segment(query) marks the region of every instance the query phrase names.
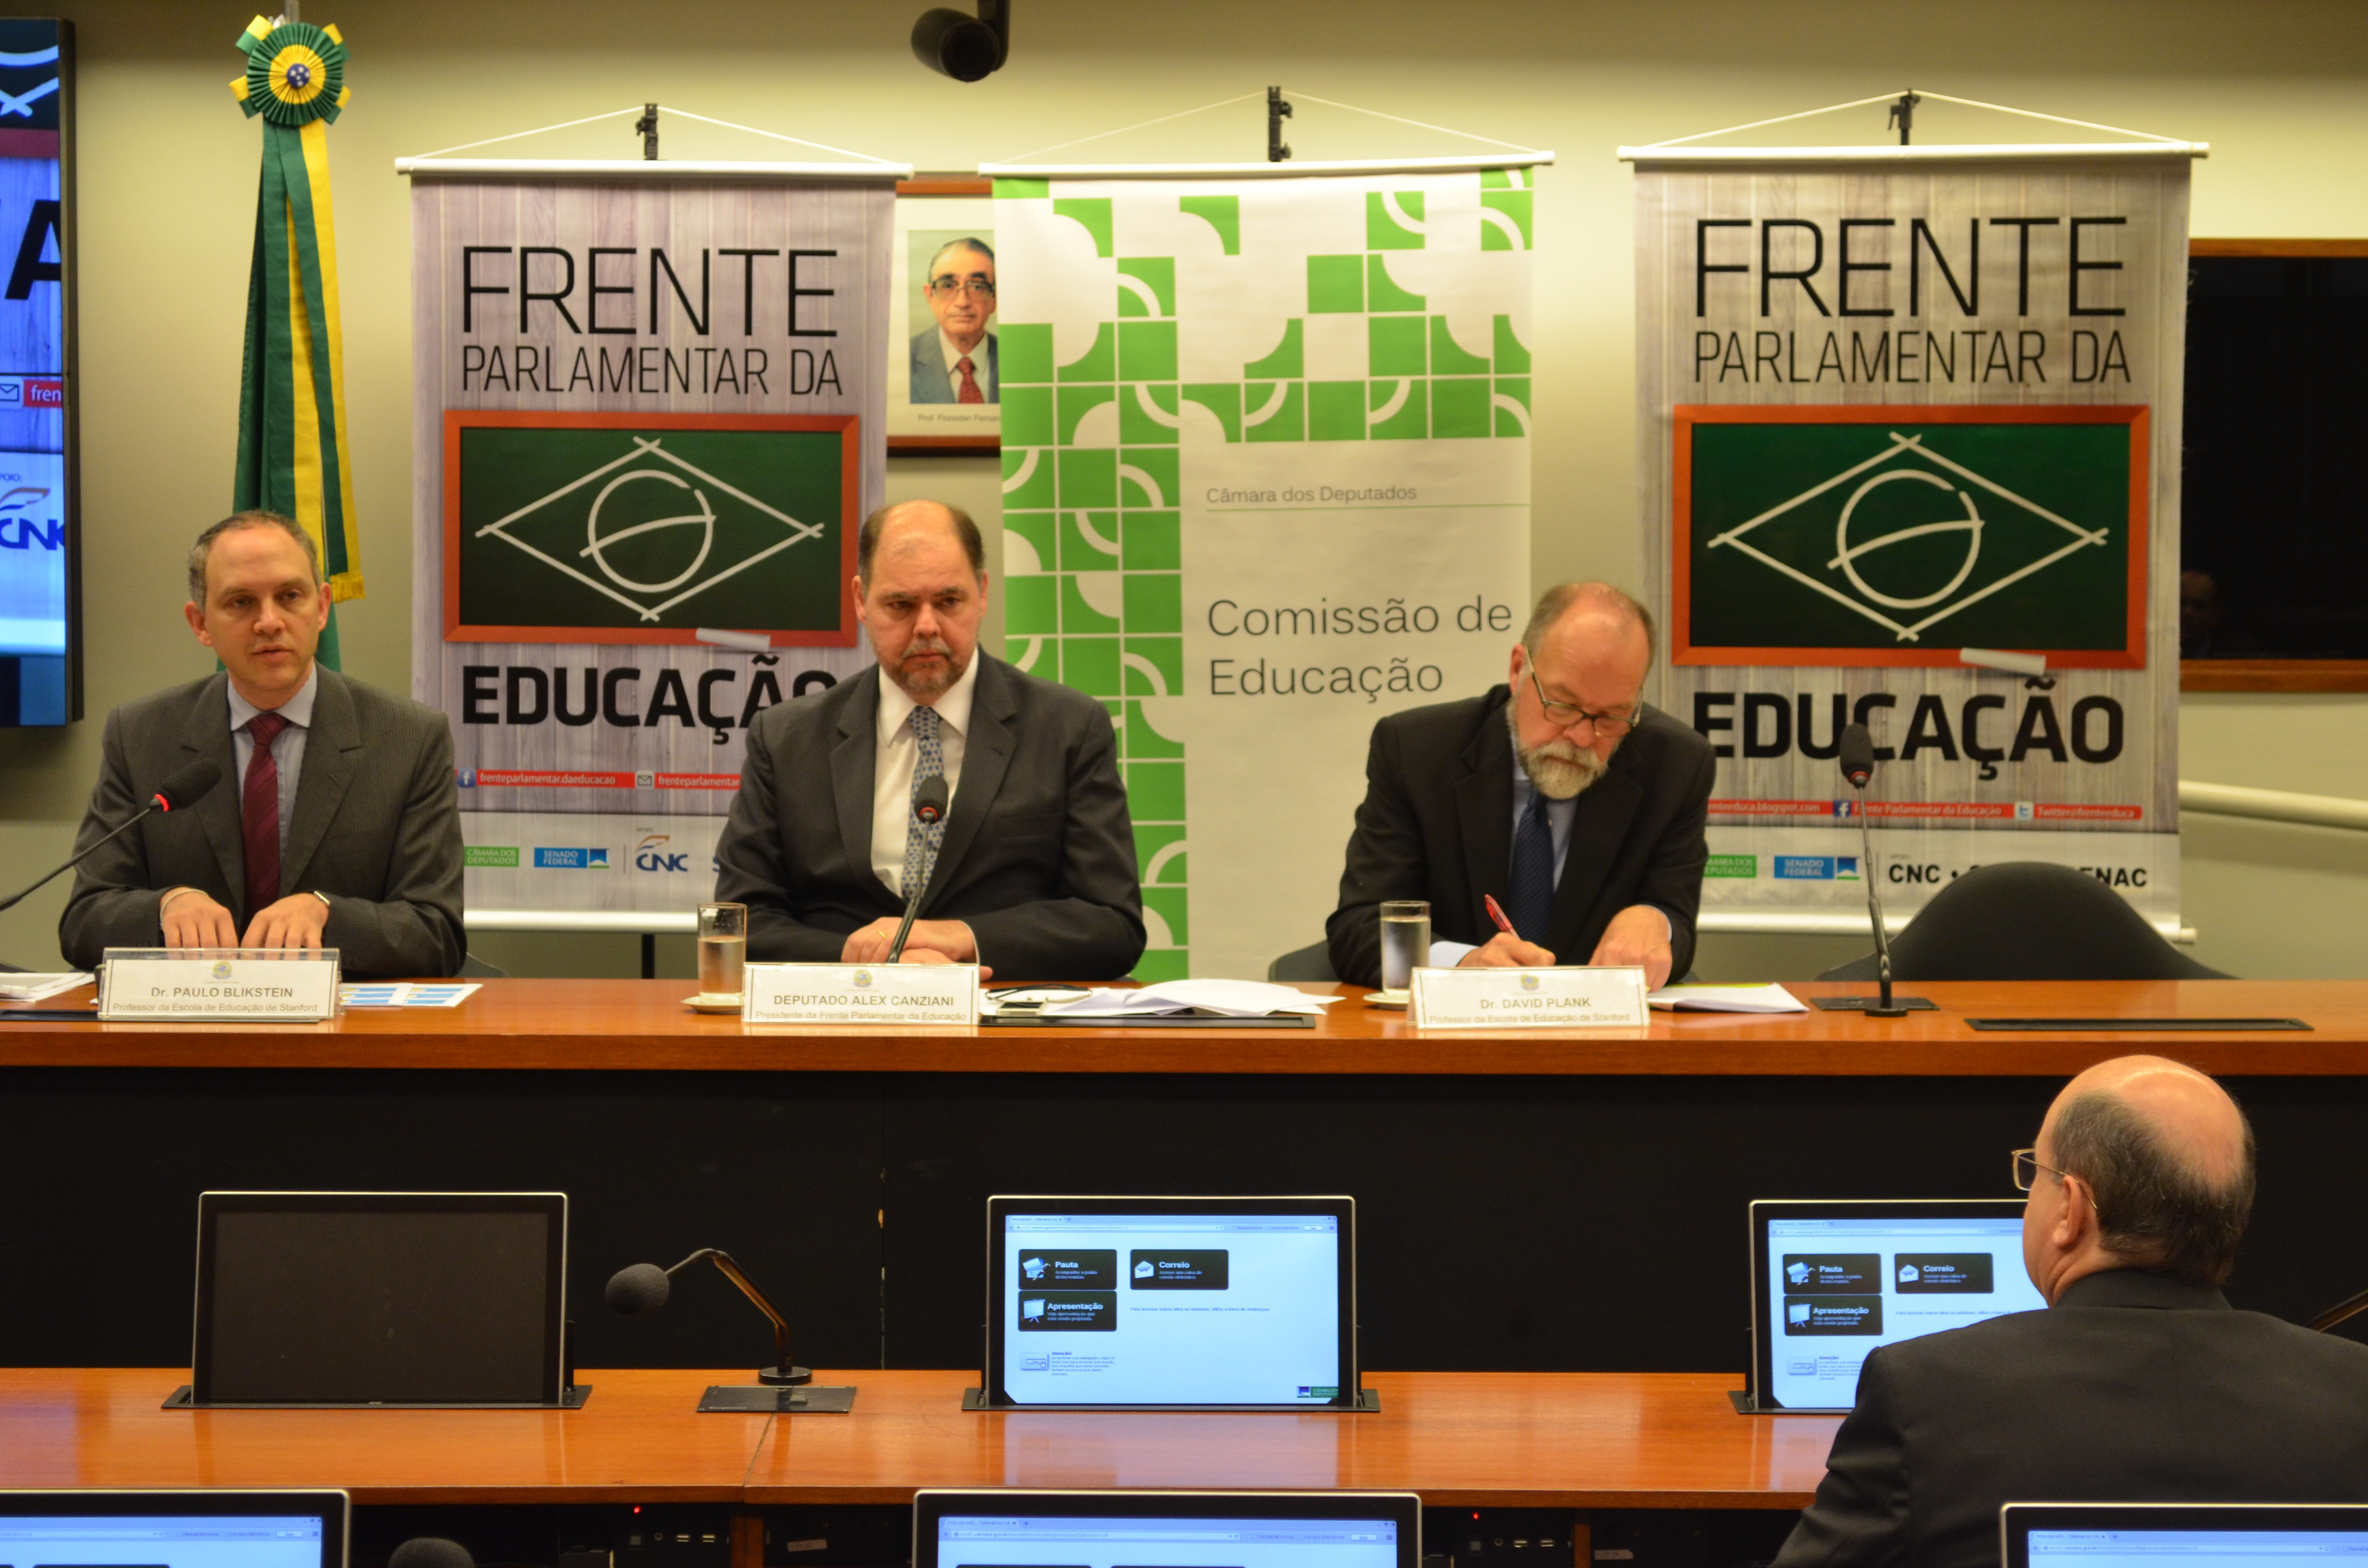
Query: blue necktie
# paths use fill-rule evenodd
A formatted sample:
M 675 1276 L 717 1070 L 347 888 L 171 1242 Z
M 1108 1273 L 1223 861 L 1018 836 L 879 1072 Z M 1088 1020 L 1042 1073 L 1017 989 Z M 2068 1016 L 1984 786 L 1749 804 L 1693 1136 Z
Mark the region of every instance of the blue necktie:
M 908 817 L 907 836 L 900 892 L 909 899 L 917 889 L 926 886 L 944 835 L 944 820 L 926 827 L 915 817 Z M 943 774 L 943 760 L 939 734 L 939 717 L 934 708 L 925 705 L 916 706 L 910 717 L 918 747 L 913 778 L 913 791 L 916 796 L 923 780 Z
M 1551 915 L 1554 892 L 1554 860 L 1552 831 L 1547 813 L 1547 800 L 1542 791 L 1533 791 L 1530 806 L 1520 819 L 1513 845 L 1508 894 L 1504 902 L 1505 911 L 1523 940 L 1543 946 Z

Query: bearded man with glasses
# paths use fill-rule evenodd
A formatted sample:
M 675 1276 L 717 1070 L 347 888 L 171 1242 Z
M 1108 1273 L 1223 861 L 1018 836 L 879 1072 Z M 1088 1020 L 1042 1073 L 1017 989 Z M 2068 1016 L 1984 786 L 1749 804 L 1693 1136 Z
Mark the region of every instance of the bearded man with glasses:
M 1427 900 L 1431 907 L 1431 964 L 1544 967 L 1560 961 L 1642 966 L 1654 987 L 1690 969 L 1706 850 L 1705 823 L 1716 763 L 1706 740 L 1641 698 L 1655 650 L 1650 614 L 1632 597 L 1604 582 L 1570 582 L 1543 596 L 1509 660 L 1508 681 L 1481 696 L 1396 713 L 1376 724 L 1368 758 L 1368 787 L 1348 849 L 1338 907 L 1326 924 L 1331 963 L 1343 981 L 1370 984 L 1380 982 L 1379 906 L 1383 901 Z M 1514 929 L 1500 929 L 1490 899 Z

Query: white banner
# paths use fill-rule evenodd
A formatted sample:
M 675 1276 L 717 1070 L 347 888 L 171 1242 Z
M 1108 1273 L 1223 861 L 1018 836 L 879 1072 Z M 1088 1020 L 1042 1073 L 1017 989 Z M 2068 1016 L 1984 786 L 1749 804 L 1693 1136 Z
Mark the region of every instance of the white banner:
M 514 910 L 686 910 L 712 887 L 713 841 L 738 780 L 746 726 L 761 709 L 834 682 L 868 663 L 848 597 L 858 526 L 883 490 L 890 181 L 671 176 L 608 180 L 473 176 L 414 178 L 415 480 L 414 695 L 450 715 L 460 774 L 470 905 Z
M 2087 867 L 2160 925 L 2177 923 L 2178 493 L 2190 165 L 2186 156 L 1831 162 L 1654 163 L 1645 151 L 1636 174 L 1640 469 L 1651 598 L 1666 631 L 1657 701 L 1708 737 L 1719 755 L 1704 914 L 1845 912 L 1862 904 L 1854 807 L 1834 758 L 1843 725 L 1868 723 L 1880 762 L 1868 806 L 1888 903 L 1904 914 L 1972 864 L 2030 858 Z
M 1141 860 L 1150 945 L 1138 976 L 1260 975 L 1275 955 L 1320 939 L 1336 895 L 1373 722 L 1396 709 L 1476 694 L 1499 680 L 1529 606 L 1531 171 L 1278 177 L 1273 179 L 997 180 L 1007 655 L 1023 668 L 1102 697 L 1116 718 Z

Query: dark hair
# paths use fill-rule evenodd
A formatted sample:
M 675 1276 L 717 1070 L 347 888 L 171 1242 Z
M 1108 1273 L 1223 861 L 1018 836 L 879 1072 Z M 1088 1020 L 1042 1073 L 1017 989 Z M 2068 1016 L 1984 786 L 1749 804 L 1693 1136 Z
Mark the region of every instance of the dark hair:
M 1647 643 L 1648 665 L 1656 648 L 1656 631 L 1651 614 L 1641 601 L 1611 584 L 1600 581 L 1583 580 L 1562 583 L 1548 589 L 1539 598 L 1521 637 L 1522 645 L 1534 653 L 1538 640 L 1582 597 L 1602 603 L 1627 616 L 1643 629 Z
M 858 575 L 867 583 L 871 580 L 872 561 L 888 515 L 902 506 L 919 504 L 938 506 L 950 517 L 952 531 L 962 546 L 974 574 L 983 574 L 985 569 L 983 539 L 977 525 L 966 511 L 951 504 L 932 502 L 899 502 L 881 506 L 867 517 L 861 526 L 858 542 Z
M 932 254 L 928 265 L 929 273 L 934 277 L 936 262 L 950 252 L 957 250 L 967 250 L 984 256 L 990 265 L 996 262 L 995 253 L 985 242 L 974 237 L 963 237 L 948 242 Z
M 237 512 L 204 529 L 193 544 L 188 562 L 189 602 L 203 608 L 206 603 L 206 574 L 211 550 L 215 540 L 226 532 L 250 528 L 277 528 L 290 535 L 302 547 L 316 586 L 322 580 L 319 552 L 313 540 L 297 522 L 283 515 L 260 508 Z
M 2054 1132 L 2054 1153 L 2060 1170 L 2085 1180 L 2092 1189 L 2102 1246 L 2122 1262 L 2203 1284 L 2218 1285 L 2229 1277 L 2255 1194 L 2255 1148 L 2252 1129 L 2238 1111 L 2242 1144 L 2237 1171 L 2221 1184 L 2208 1181 L 2137 1111 L 2113 1092 L 2095 1089 L 2072 1099 L 2058 1115 Z

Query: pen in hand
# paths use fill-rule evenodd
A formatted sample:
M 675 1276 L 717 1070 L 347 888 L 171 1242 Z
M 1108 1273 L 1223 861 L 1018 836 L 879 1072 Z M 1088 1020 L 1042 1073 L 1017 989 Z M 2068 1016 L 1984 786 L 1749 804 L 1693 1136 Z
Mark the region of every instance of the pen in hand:
M 1484 902 L 1487 914 L 1501 932 L 1518 937 L 1518 933 L 1497 902 L 1492 895 L 1484 894 Z

